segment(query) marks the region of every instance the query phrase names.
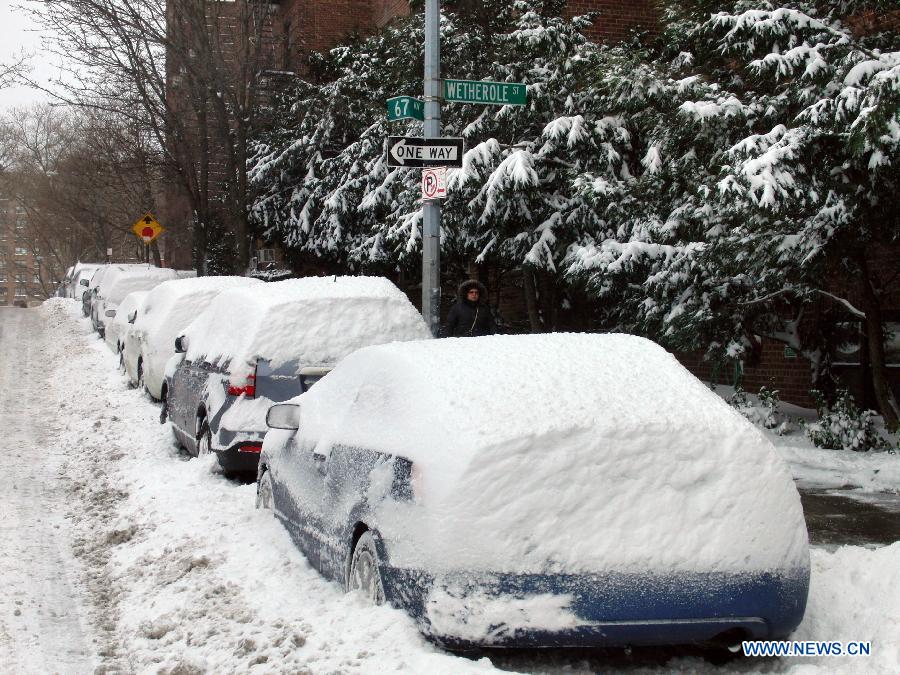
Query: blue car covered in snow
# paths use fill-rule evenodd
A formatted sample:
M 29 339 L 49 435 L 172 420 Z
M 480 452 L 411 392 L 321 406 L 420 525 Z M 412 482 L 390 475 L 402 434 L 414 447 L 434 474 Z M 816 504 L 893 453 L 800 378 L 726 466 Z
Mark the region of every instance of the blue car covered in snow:
M 744 639 L 774 639 L 787 637 L 803 618 L 809 585 L 808 539 L 799 497 L 786 465 L 758 431 L 653 342 L 627 335 L 555 334 L 450 339 L 368 347 L 349 356 L 307 393 L 270 409 L 258 474 L 257 507 L 271 509 L 309 560 L 325 577 L 411 613 L 426 636 L 447 647 L 596 646 L 706 643 L 732 646 Z

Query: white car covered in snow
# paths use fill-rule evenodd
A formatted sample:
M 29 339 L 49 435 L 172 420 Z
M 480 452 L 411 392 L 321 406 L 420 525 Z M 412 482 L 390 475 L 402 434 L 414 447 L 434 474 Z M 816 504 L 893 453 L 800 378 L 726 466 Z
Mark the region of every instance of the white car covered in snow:
M 112 266 L 105 276 L 102 282 L 96 289 L 96 296 L 92 304 L 91 313 L 92 325 L 101 337 L 105 337 L 105 331 L 109 320 L 116 316 L 116 312 L 119 305 L 128 294 L 137 291 L 148 291 L 163 282 L 178 278 L 176 270 L 145 265 L 131 266 Z
M 313 565 L 326 577 L 411 613 L 428 636 L 447 646 L 577 646 L 700 643 L 735 645 L 743 639 L 782 639 L 798 626 L 805 612 L 810 573 L 808 539 L 800 499 L 786 464 L 760 432 L 653 342 L 629 335 L 553 334 L 485 337 L 396 343 L 362 349 L 347 357 L 312 389 L 286 404 L 273 406 L 259 464 L 258 506 L 273 510 Z
M 154 399 L 160 399 L 167 360 L 174 354 L 174 340 L 184 329 L 220 292 L 237 287 L 263 285 L 260 281 L 244 277 L 211 276 L 205 277 L 176 279 L 164 282 L 151 290 L 144 299 L 132 329 L 126 335 L 124 342 L 123 358 L 127 376 L 133 384 L 144 387 Z
M 107 318 L 104 336 L 107 345 L 120 359 L 120 366 L 124 367 L 124 358 L 123 353 L 126 336 L 132 329 L 144 299 L 149 291 L 135 291 L 127 295 L 118 306 L 113 317 Z
M 266 429 L 265 416 L 273 402 L 286 401 L 308 389 L 348 354 L 362 347 L 396 341 L 420 340 L 430 337 L 426 324 L 406 295 L 385 277 L 309 277 L 266 284 L 262 287 L 236 289 L 220 294 L 184 332 L 180 342 L 183 351 L 169 365 L 163 397 L 176 439 L 194 455 L 215 452 L 224 471 L 256 473 L 257 461 Z

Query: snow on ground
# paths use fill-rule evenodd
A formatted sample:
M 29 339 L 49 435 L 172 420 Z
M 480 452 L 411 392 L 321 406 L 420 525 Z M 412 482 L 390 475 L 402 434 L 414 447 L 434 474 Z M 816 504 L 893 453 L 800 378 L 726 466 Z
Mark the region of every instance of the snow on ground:
M 877 498 L 877 493 L 900 494 L 900 453 L 893 454 L 885 451 L 858 452 L 817 448 L 807 437 L 796 421 L 811 422 L 816 419 L 816 411 L 781 402 L 777 409 L 791 421 L 789 434 L 780 435 L 773 430 L 757 427 L 766 435 L 790 466 L 795 481 L 799 488 L 810 490 L 841 490 L 841 495 L 867 501 Z M 746 395 L 761 418 L 765 417 L 765 411 L 753 394 Z M 733 387 L 717 386 L 715 392 L 727 400 L 734 392 Z
M 174 447 L 168 427 L 158 424 L 158 408 L 142 393 L 128 389 L 111 354 L 70 300 L 50 300 L 39 311 L 46 320 L 47 343 L 39 363 L 53 377 L 53 387 L 38 386 L 48 409 L 59 409 L 58 428 L 47 440 L 46 453 L 62 455 L 61 467 L 71 486 L 66 496 L 73 548 L 90 603 L 89 616 L 95 639 L 98 672 L 195 673 L 199 672 L 424 673 L 496 672 L 491 660 L 505 668 L 529 672 L 576 673 L 623 670 L 599 659 L 542 656 L 468 659 L 445 653 L 424 641 L 407 615 L 386 607 L 373 607 L 315 573 L 273 518 L 254 509 L 255 486 L 235 484 L 213 472 L 211 463 L 187 458 Z M 744 660 L 719 668 L 695 657 L 626 668 L 646 672 L 899 672 L 898 639 L 900 632 L 900 544 L 875 550 L 847 546 L 832 552 L 813 550 L 810 604 L 797 638 L 874 640 L 871 658 Z M 0 580 L 6 587 L 17 579 L 4 574 Z

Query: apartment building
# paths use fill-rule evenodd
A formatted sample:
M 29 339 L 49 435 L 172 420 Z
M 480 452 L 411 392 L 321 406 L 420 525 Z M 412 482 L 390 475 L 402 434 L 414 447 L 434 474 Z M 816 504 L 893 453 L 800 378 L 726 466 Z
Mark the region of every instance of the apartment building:
M 50 278 L 49 270 L 42 263 L 41 251 L 29 228 L 27 211 L 12 198 L 0 196 L 0 306 L 32 306 L 38 304 L 51 295 L 55 289 L 54 280 Z

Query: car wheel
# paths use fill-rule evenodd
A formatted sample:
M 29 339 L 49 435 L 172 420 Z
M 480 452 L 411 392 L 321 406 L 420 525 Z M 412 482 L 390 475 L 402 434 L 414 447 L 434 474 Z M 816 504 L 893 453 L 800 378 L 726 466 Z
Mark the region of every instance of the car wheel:
M 212 452 L 211 445 L 211 432 L 208 424 L 205 419 L 200 421 L 196 447 L 197 449 L 197 456 L 202 457 L 208 455 Z
M 350 574 L 348 586 L 350 590 L 360 590 L 370 600 L 377 605 L 384 603 L 384 592 L 380 569 L 380 562 L 373 536 L 367 530 L 359 539 L 353 552 L 350 569 Z
M 256 509 L 274 510 L 273 486 L 270 471 L 265 471 L 258 481 L 257 488 Z

